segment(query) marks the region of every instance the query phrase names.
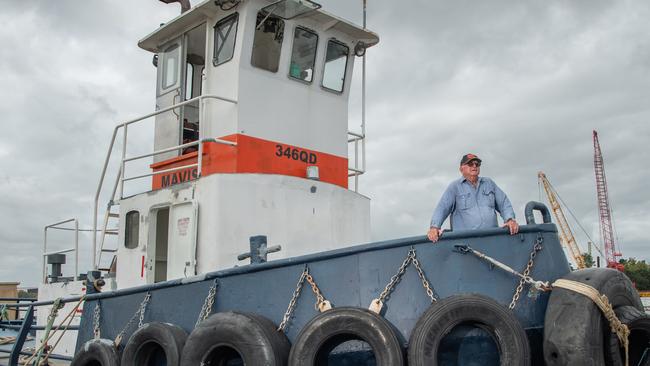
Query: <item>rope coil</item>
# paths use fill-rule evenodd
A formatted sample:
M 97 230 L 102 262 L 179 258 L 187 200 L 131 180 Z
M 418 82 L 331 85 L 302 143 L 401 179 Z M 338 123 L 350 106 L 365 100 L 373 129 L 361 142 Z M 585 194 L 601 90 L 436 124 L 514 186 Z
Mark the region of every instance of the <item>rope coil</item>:
M 628 338 L 630 333 L 629 328 L 618 319 L 611 304 L 606 295 L 601 294 L 593 287 L 583 283 L 564 279 L 558 279 L 551 285 L 555 288 L 561 288 L 578 293 L 589 298 L 598 306 L 609 323 L 612 332 L 616 334 L 620 342 L 623 346 L 625 350 L 625 365 L 629 366 L 629 340 Z

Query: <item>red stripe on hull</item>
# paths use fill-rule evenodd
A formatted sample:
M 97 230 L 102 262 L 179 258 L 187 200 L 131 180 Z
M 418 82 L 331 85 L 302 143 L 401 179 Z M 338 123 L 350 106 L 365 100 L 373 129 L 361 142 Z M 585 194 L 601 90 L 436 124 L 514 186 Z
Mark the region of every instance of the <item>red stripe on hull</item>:
M 245 135 L 237 134 L 223 137 L 220 139 L 236 142 L 238 146 L 232 146 L 215 143 L 204 143 L 202 176 L 219 173 L 246 173 L 277 174 L 305 178 L 307 166 L 317 166 L 319 170 L 320 180 L 346 188 L 348 184 L 348 160 L 342 157 L 272 141 L 260 139 Z M 158 189 L 195 179 L 197 175 L 197 168 L 188 168 L 172 172 L 153 176 L 152 189 Z M 154 172 L 195 163 L 197 159 L 197 153 L 195 152 L 150 165 Z

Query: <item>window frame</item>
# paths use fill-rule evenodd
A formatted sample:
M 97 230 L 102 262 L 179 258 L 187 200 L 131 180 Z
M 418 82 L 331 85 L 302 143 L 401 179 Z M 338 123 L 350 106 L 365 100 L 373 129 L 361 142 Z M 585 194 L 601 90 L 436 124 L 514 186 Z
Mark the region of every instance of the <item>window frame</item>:
M 159 65 L 160 72 L 159 85 L 159 89 L 158 96 L 165 94 L 170 91 L 180 87 L 181 71 L 182 48 L 181 42 L 177 40 L 170 43 L 161 54 L 164 57 L 159 57 L 162 59 Z M 168 86 L 164 86 L 166 78 L 166 70 L 168 63 L 169 58 L 165 57 L 165 55 L 171 47 L 176 46 L 175 52 L 177 52 L 178 68 L 175 72 L 174 77 L 174 82 Z
M 235 12 L 217 21 L 213 27 L 213 58 L 212 63 L 214 67 L 216 67 L 231 61 L 234 57 L 237 40 L 237 36 L 239 24 L 239 12 Z M 233 51 L 229 58 L 221 62 L 217 63 L 217 33 L 216 35 L 217 27 L 234 19 L 235 25 L 235 31 L 233 45 Z
M 139 246 L 139 238 L 140 234 L 139 230 L 140 218 L 140 214 L 138 210 L 129 210 L 125 216 L 124 242 L 124 247 L 127 249 L 137 249 Z M 135 246 L 131 246 L 129 241 L 131 238 L 129 232 L 131 231 L 129 225 L 129 216 L 133 214 L 134 212 L 137 216 L 136 225 L 136 235 Z
M 287 73 L 287 77 L 292 80 L 300 82 L 308 85 L 312 84 L 315 78 L 316 72 L 316 62 L 318 55 L 320 36 L 316 31 L 304 26 L 296 25 L 294 28 L 294 33 L 291 47 L 291 51 L 289 59 L 289 69 Z M 312 34 L 316 36 L 316 45 L 312 67 L 312 77 L 310 81 L 303 80 L 295 77 L 291 75 L 291 64 L 293 56 L 293 52 L 295 43 L 295 32 L 299 29 Z
M 257 33 L 257 26 L 258 28 L 257 19 L 258 15 L 264 10 L 260 9 L 255 15 L 256 16 L 254 24 L 253 32 L 253 36 L 251 50 L 251 54 L 250 63 L 253 68 L 266 71 L 271 73 L 276 74 L 280 71 L 282 58 L 284 39 L 286 36 L 286 31 L 287 25 L 286 21 L 282 18 L 278 16 L 272 14 L 265 16 L 265 22 L 269 18 L 273 17 L 282 23 L 282 29 L 283 27 L 282 36 L 282 40 L 279 45 L 279 50 L 278 63 L 277 70 L 273 71 L 273 70 L 261 67 L 254 64 L 255 41 L 255 37 Z
M 327 40 L 327 45 L 324 52 L 323 65 L 323 69 L 321 75 L 321 88 L 329 92 L 334 93 L 340 95 L 344 93 L 346 84 L 347 73 L 347 69 L 350 57 L 350 48 L 347 44 L 332 37 Z M 348 52 L 345 63 L 343 79 L 343 83 L 341 87 L 341 91 L 329 88 L 324 85 L 325 76 L 327 59 L 327 51 L 329 47 L 330 42 L 338 44 L 343 46 L 347 48 Z

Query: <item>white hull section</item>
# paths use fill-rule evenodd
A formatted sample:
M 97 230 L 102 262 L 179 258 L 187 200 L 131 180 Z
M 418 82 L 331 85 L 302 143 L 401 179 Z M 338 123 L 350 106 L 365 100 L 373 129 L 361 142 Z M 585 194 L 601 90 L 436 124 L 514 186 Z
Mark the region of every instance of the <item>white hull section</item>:
M 332 184 L 288 176 L 261 174 L 214 174 L 192 182 L 124 199 L 120 202 L 120 214 L 122 218 L 132 211 L 139 211 L 138 244 L 133 249 L 126 248 L 124 239 L 126 220 L 121 220 L 117 256 L 117 287 L 122 288 L 189 276 L 249 263 L 249 260 L 238 261 L 236 256 L 250 251 L 249 242 L 250 236 L 267 235 L 269 246 L 282 245 L 281 251 L 269 254 L 269 260 L 279 259 L 345 247 L 370 241 L 370 200 L 366 197 Z
M 45 284 L 40 284 L 38 290 L 38 297 L 39 301 L 53 300 L 58 298 L 73 297 L 85 295 L 85 285 L 84 281 L 70 281 Z M 52 353 L 68 356 L 74 356 L 77 337 L 77 330 L 67 330 Z M 66 317 L 76 306 L 77 302 L 66 303 L 63 308 L 59 309 L 50 333 L 52 337 L 47 343 L 52 346 L 60 336 L 65 325 L 61 326 L 61 330 L 54 332 L 54 329 L 63 322 Z M 39 306 L 36 314 L 37 326 L 46 326 L 52 307 L 50 304 L 49 306 Z M 73 319 L 70 324 L 72 326 L 79 326 L 81 318 L 83 303 L 79 310 L 73 315 Z M 44 336 L 45 331 L 40 330 L 36 332 L 36 347 L 40 346 Z

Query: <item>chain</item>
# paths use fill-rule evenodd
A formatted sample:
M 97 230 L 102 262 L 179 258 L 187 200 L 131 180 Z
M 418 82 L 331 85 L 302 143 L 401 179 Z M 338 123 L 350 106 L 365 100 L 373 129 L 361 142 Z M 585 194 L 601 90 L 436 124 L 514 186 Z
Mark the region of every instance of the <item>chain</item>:
M 388 299 L 393 290 L 396 285 L 401 279 L 406 269 L 413 259 L 413 248 L 408 253 L 407 257 L 405 258 L 398 271 L 394 276 L 392 276 L 389 282 L 384 289 L 377 300 L 383 303 L 387 299 Z
M 101 311 L 100 306 L 100 302 L 98 299 L 93 312 L 93 331 L 94 337 L 95 339 L 99 339 L 101 334 L 100 325 L 100 315 Z
M 307 269 L 307 273 L 305 276 L 306 281 L 311 285 L 312 291 L 316 297 L 315 309 L 321 312 L 331 309 L 331 303 L 325 299 L 317 285 L 313 279 L 313 277 L 309 274 Z
M 396 286 L 400 281 L 406 270 L 412 262 L 416 270 L 428 297 L 430 298 L 432 303 L 437 301 L 437 295 L 431 286 L 425 275 L 425 274 L 420 265 L 419 261 L 416 257 L 416 251 L 414 247 L 411 247 L 406 257 L 399 268 L 397 273 L 392 277 L 378 298 L 373 300 L 369 308 L 372 311 L 378 314 L 380 313 L 384 303 L 390 296 Z
M 213 284 L 210 288 L 207 296 L 202 307 L 195 325 L 195 329 L 199 324 L 207 319 L 211 313 L 214 302 L 215 297 L 217 288 L 218 288 L 219 284 L 217 279 L 215 279 Z
M 523 272 L 522 273 L 523 277 L 521 277 L 518 285 L 517 286 L 511 302 L 509 305 L 509 309 L 512 310 L 515 308 L 516 304 L 520 297 L 527 279 L 529 279 L 532 281 L 530 274 L 534 264 L 534 260 L 538 252 L 542 250 L 543 236 L 538 236 L 531 252 L 529 260 Z
M 283 319 L 279 326 L 278 325 L 277 331 L 281 331 L 284 332 L 293 313 L 295 309 L 296 304 L 301 292 L 306 277 L 309 273 L 306 265 L 300 277 L 286 311 L 283 317 Z
M 416 257 L 415 249 L 412 249 L 413 252 L 412 261 L 416 269 L 421 280 L 428 297 L 430 298 L 432 303 L 437 301 L 437 295 L 427 279 L 424 272 L 421 267 L 419 261 Z
M 122 340 L 125 333 L 131 326 L 137 317 L 139 319 L 138 328 L 143 327 L 144 314 L 146 310 L 146 307 L 151 297 L 151 295 L 148 291 L 145 297 L 134 314 L 116 337 L 115 340 L 115 347 L 119 346 Z

